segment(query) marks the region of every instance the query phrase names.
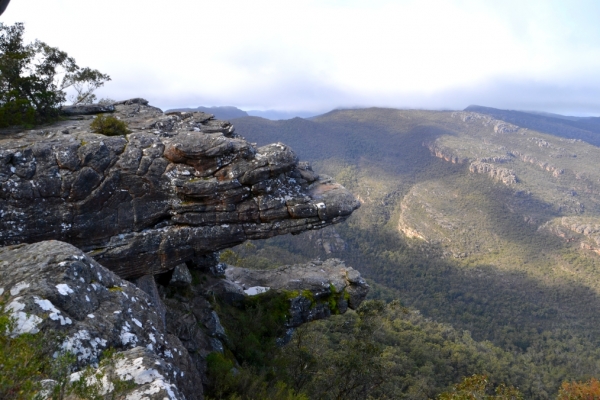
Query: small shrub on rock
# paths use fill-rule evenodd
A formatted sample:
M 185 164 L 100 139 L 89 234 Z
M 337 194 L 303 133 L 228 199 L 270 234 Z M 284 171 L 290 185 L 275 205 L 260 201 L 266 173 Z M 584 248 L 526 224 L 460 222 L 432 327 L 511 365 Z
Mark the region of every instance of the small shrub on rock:
M 92 122 L 90 126 L 91 130 L 96 133 L 102 134 L 108 136 L 114 136 L 125 135 L 130 133 L 126 123 L 112 116 L 98 115 Z

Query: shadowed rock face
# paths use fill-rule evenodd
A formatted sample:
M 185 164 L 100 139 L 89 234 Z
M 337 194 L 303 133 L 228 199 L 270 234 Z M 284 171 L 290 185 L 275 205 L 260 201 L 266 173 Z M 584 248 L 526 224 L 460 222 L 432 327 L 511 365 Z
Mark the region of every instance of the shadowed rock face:
M 231 123 L 215 120 L 206 113 L 172 113 L 165 115 L 141 98 L 115 104 L 115 116 L 128 123 L 132 133 L 126 136 L 109 137 L 89 132 L 90 117 L 81 115 L 48 128 L 4 136 L 0 143 L 0 246 L 54 239 L 72 243 L 123 278 L 134 278 L 168 270 L 183 262 L 245 241 L 320 228 L 344 220 L 360 205 L 349 192 L 329 178 L 320 177 L 305 163 L 300 163 L 290 148 L 280 143 L 257 148 L 235 134 Z

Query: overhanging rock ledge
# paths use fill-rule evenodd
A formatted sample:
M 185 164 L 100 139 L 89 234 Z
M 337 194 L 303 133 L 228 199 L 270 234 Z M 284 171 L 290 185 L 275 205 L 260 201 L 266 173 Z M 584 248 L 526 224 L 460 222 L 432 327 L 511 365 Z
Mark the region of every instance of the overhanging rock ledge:
M 278 143 L 257 148 L 235 133 L 232 125 L 204 113 L 164 113 L 141 99 L 115 103 L 113 115 L 127 123 L 132 132 L 126 136 L 106 136 L 90 132 L 91 116 L 77 115 L 46 128 L 4 135 L 0 142 L 0 245 L 31 243 L 52 239 L 71 243 L 120 276 L 128 279 L 164 272 L 181 263 L 250 240 L 321 228 L 344 220 L 360 205 L 352 194 L 328 177 L 319 177 L 307 163 L 299 162 L 292 150 L 284 144 Z

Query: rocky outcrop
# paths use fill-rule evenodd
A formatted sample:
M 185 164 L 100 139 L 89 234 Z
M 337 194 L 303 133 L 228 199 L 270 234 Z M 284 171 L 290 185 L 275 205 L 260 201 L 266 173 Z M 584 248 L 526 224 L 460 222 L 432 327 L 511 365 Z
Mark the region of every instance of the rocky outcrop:
M 515 149 L 512 153 L 519 158 L 523 162 L 532 164 L 537 166 L 543 170 L 550 172 L 552 172 L 553 177 L 557 178 L 565 173 L 565 170 L 561 168 L 557 168 L 557 167 L 545 161 L 538 160 L 533 156 L 522 152 Z
M 285 325 L 291 328 L 316 319 L 328 318 L 331 314 L 344 313 L 348 308 L 356 309 L 365 298 L 368 292 L 369 287 L 358 271 L 346 266 L 343 261 L 336 259 L 329 259 L 325 261 L 313 261 L 309 263 L 281 267 L 273 270 L 253 270 L 229 266 L 224 273 L 228 279 L 238 285 L 246 295 L 255 295 L 271 290 L 288 293 L 290 304 L 289 317 Z
M 194 265 L 181 264 L 167 273 L 139 278 L 132 283 L 122 279 L 70 244 L 57 241 L 43 241 L 33 244 L 22 244 L 0 248 L 0 293 L 16 322 L 13 334 L 45 332 L 50 337 L 60 338 L 54 345 L 57 352 L 72 352 L 77 358 L 73 380 L 81 376 L 84 366 L 97 366 L 104 350 L 113 349 L 117 352 L 111 365 L 101 365 L 91 378 L 100 372 L 133 383 L 127 392 L 127 398 L 168 399 L 202 399 L 207 367 L 206 358 L 211 353 L 225 351 L 230 342 L 213 305 L 216 300 L 234 304 L 262 291 L 278 291 L 290 302 L 284 326 L 288 331 L 304 323 L 357 308 L 367 295 L 368 285 L 356 270 L 335 259 L 285 267 L 266 271 L 247 270 L 218 264 L 215 255 L 200 257 Z M 111 383 L 103 379 L 97 382 L 105 393 L 111 391 Z
M 567 242 L 579 242 L 579 247 L 584 250 L 590 250 L 600 255 L 600 219 L 595 217 L 571 216 L 553 219 L 540 226 L 537 230 L 548 232 L 562 238 Z
M 450 149 L 440 145 L 436 140 L 432 142 L 424 142 L 423 146 L 429 149 L 432 155 L 436 157 L 455 164 L 461 164 L 469 160 L 458 156 Z
M 513 170 L 507 168 L 499 167 L 493 164 L 480 161 L 475 161 L 470 164 L 469 169 L 470 172 L 475 173 L 487 174 L 489 176 L 493 179 L 497 180 L 507 185 L 512 185 L 517 183 L 518 181 L 517 177 Z
M 280 142 L 257 148 L 235 134 L 231 123 L 216 120 L 204 113 L 163 113 L 142 99 L 114 103 L 114 115 L 127 123 L 132 132 L 126 136 L 106 136 L 90 132 L 88 119 L 75 119 L 61 122 L 49 128 L 12 134 L 0 140 L 0 245 L 31 243 L 51 239 L 65 241 L 82 249 L 103 265 L 125 278 L 135 278 L 167 271 L 182 263 L 237 244 L 249 239 L 260 239 L 287 233 L 298 233 L 327 226 L 345 220 L 360 204 L 348 191 L 327 177 L 318 177 L 306 163 L 300 163 L 291 149 Z
M 114 105 L 110 104 L 84 104 L 86 105 L 63 106 L 61 109 L 61 114 L 68 116 L 93 115 L 103 113 L 111 113 L 115 111 Z
M 521 129 L 518 125 L 511 124 L 501 120 L 498 120 L 487 115 L 474 112 L 460 111 L 451 113 L 451 118 L 458 118 L 464 122 L 470 123 L 474 122 L 478 122 L 487 127 L 489 126 L 493 128 L 494 133 L 501 134 L 505 134 L 517 132 Z
M 233 126 L 202 112 L 165 114 L 138 98 L 103 106 L 65 107 L 62 113 L 70 118 L 43 129 L 20 132 L 6 132 L 0 142 L 0 246 L 0 288 L 0 295 L 6 295 L 8 309 L 16 320 L 15 334 L 40 331 L 60 335 L 57 351 L 70 352 L 77 356 L 75 379 L 85 366 L 97 366 L 102 350 L 115 348 L 119 357 L 110 367 L 111 375 L 134 383 L 126 398 L 169 399 L 203 399 L 208 353 L 227 352 L 228 338 L 214 307 L 222 302 L 234 303 L 248 295 L 242 286 L 226 278 L 224 265 L 218 263 L 216 251 L 253 239 L 323 228 L 345 220 L 360 204 L 349 192 L 328 177 L 317 175 L 307 163 L 300 162 L 290 148 L 280 143 L 257 148 L 235 133 Z M 356 307 L 364 299 L 368 286 L 356 271 L 335 260 L 266 272 L 247 272 L 244 279 L 258 281 L 261 273 L 272 289 L 292 294 L 286 329 Z M 106 136 L 89 131 L 93 113 L 109 112 L 126 123 L 132 132 L 125 136 Z M 103 393 L 113 390 L 102 381 Z M 109 368 L 100 364 L 98 372 Z
M 185 398 L 190 399 L 202 399 L 202 380 L 186 349 L 175 335 L 167 333 L 159 315 L 156 311 L 157 302 L 133 284 L 122 279 L 73 246 L 66 243 L 55 241 L 45 241 L 33 244 L 24 244 L 0 248 L 0 293 L 6 297 L 7 308 L 17 320 L 13 334 L 42 331 L 57 333 L 61 336 L 57 350 L 71 352 L 76 356 L 79 367 L 97 363 L 102 351 L 111 348 L 116 349 L 120 355 L 116 362 L 117 375 L 125 379 L 132 379 L 135 384 L 128 398 L 171 399 Z

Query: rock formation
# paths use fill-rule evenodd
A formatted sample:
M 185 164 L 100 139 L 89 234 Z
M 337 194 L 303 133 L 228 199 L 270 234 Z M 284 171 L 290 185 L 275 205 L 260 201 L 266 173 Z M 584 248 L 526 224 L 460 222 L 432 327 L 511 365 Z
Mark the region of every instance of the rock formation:
M 285 266 L 272 270 L 252 270 L 234 267 L 228 267 L 225 272 L 228 279 L 238 285 L 248 294 L 270 290 L 285 291 L 293 294 L 290 299 L 291 306 L 289 319 L 286 324 L 289 327 L 296 327 L 304 323 L 317 319 L 325 318 L 334 313 L 343 313 L 349 308 L 356 309 L 365 298 L 369 288 L 366 282 L 357 271 L 350 267 L 346 267 L 343 261 L 336 259 L 331 259 L 324 261 L 315 261 L 305 264 Z M 332 305 L 336 306 L 332 310 Z
M 484 162 L 477 160 L 470 164 L 469 171 L 473 173 L 480 173 L 489 175 L 493 179 L 500 181 L 506 185 L 511 185 L 517 183 L 518 181 L 517 177 L 513 170 L 507 168 L 499 167 L 491 163 Z
M 431 142 L 424 142 L 423 146 L 429 149 L 432 155 L 436 157 L 455 164 L 462 164 L 469 159 L 459 157 L 450 149 L 440 145 L 436 141 Z
M 202 112 L 165 114 L 142 99 L 134 99 L 109 105 L 65 107 L 62 113 L 69 118 L 44 129 L 4 133 L 0 142 L 0 246 L 0 289 L 17 324 L 13 334 L 42 331 L 61 334 L 59 350 L 76 354 L 78 368 L 96 364 L 103 349 L 115 348 L 119 357 L 111 373 L 134 384 L 126 398 L 169 399 L 202 399 L 206 373 L 206 356 L 213 352 L 224 352 L 229 339 L 214 308 L 215 301 L 238 302 L 248 296 L 243 287 L 224 276 L 226 266 L 218 263 L 216 251 L 248 240 L 319 229 L 345 220 L 360 204 L 349 192 L 326 176 L 318 176 L 307 163 L 301 163 L 288 146 L 278 143 L 257 148 L 234 133 L 233 126 Z M 227 270 L 241 285 L 260 282 L 276 290 L 298 291 L 298 296 L 290 296 L 286 329 L 359 306 L 369 287 L 356 271 L 335 260 L 266 271 Z M 107 136 L 90 131 L 90 123 L 95 113 L 109 113 L 128 124 L 131 133 L 125 136 Z
M 0 247 L 0 294 L 7 296 L 7 307 L 17 319 L 15 334 L 27 332 L 35 333 L 41 330 L 59 333 L 64 336 L 59 346 L 62 350 L 73 352 L 80 366 L 97 363 L 102 351 L 111 348 L 124 352 L 120 368 L 123 376 L 133 378 L 137 384 L 131 395 L 138 394 L 142 399 L 145 392 L 152 388 L 154 399 L 171 398 L 182 398 L 180 391 L 189 399 L 197 398 L 196 393 L 202 394 L 201 376 L 194 366 L 186 349 L 175 335 L 167 333 L 155 309 L 157 304 L 135 285 L 120 278 L 99 264 L 80 250 L 66 243 L 55 241 L 45 241 L 34 244 Z M 137 365 L 132 371 L 128 366 Z M 167 396 L 169 391 L 176 395 Z
M 195 282 L 171 284 L 176 275 L 192 275 L 185 264 L 175 268 L 166 286 L 147 276 L 132 283 L 122 279 L 70 244 L 57 241 L 43 241 L 38 243 L 7 246 L 0 249 L 0 293 L 5 296 L 7 307 L 16 319 L 14 334 L 45 332 L 58 333 L 61 337 L 58 350 L 73 352 L 80 367 L 97 363 L 103 350 L 116 349 L 119 355 L 114 372 L 120 379 L 131 380 L 136 384 L 128 393 L 131 397 L 149 395 L 151 399 L 202 399 L 203 379 L 206 372 L 206 357 L 212 352 L 223 352 L 228 342 L 227 335 L 210 301 L 215 295 L 224 300 L 243 301 L 244 297 L 258 293 L 257 287 L 285 293 L 289 306 L 285 328 L 293 328 L 310 321 L 328 317 L 359 306 L 367 294 L 368 286 L 358 272 L 336 259 L 282 267 L 276 270 L 260 271 L 226 267 L 225 278 L 197 265 L 193 272 L 202 278 Z M 208 257 L 207 264 L 217 265 L 215 257 Z M 221 274 L 224 266 L 220 264 L 217 274 Z
M 517 132 L 521 129 L 519 126 L 511 124 L 501 120 L 495 119 L 487 115 L 475 112 L 463 111 L 452 112 L 451 117 L 454 118 L 459 118 L 464 122 L 471 123 L 476 121 L 480 123 L 484 126 L 492 126 L 494 133 L 506 134 L 511 133 Z
M 600 255 L 600 219 L 592 216 L 570 216 L 564 217 L 556 218 L 546 222 L 537 229 L 540 231 L 545 231 L 562 238 L 567 242 L 578 242 L 581 249 L 586 250 L 590 250 Z
M 73 119 L 48 128 L 7 135 L 0 142 L 0 244 L 32 243 L 49 239 L 65 241 L 79 247 L 121 277 L 130 278 L 167 271 L 181 263 L 245 241 L 320 228 L 344 220 L 360 205 L 350 193 L 327 177 L 318 177 L 306 163 L 300 163 L 290 148 L 280 143 L 257 148 L 235 134 L 231 123 L 214 120 L 211 115 L 200 113 L 173 113 L 165 115 L 141 98 L 114 104 L 115 116 L 128 124 L 133 133 L 126 136 L 107 136 L 90 132 L 88 110 L 70 111 Z

